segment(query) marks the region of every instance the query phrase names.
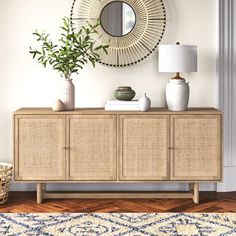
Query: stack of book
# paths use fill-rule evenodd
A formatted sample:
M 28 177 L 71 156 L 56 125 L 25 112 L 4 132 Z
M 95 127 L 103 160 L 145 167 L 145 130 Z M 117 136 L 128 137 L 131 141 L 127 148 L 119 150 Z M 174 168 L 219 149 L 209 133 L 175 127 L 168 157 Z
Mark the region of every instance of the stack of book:
M 106 102 L 105 106 L 105 110 L 116 111 L 139 111 L 140 109 L 139 110 L 138 100 L 126 101 L 112 100 L 110 100 Z

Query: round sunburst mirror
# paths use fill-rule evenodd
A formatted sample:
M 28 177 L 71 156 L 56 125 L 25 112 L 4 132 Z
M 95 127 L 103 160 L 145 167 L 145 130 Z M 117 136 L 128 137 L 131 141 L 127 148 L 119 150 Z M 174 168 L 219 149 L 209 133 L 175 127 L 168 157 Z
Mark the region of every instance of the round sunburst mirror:
M 99 19 L 100 25 L 98 29 L 98 33 L 95 37 L 96 42 L 110 45 L 109 46 L 108 51 L 108 55 L 102 52 L 100 55 L 101 57 L 101 63 L 110 66 L 119 67 L 132 65 L 143 60 L 153 52 L 161 41 L 165 31 L 166 23 L 166 12 L 163 0 L 126 0 L 122 1 L 112 0 L 74 0 L 72 5 L 71 14 L 71 20 L 74 30 L 78 29 L 88 21 L 92 24 L 95 24 Z

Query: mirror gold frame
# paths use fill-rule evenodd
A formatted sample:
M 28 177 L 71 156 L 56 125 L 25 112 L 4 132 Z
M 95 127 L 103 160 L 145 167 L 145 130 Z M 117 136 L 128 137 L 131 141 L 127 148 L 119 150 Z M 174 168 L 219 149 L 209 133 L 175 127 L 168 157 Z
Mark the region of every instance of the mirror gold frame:
M 100 54 L 102 64 L 115 67 L 121 67 L 133 65 L 145 59 L 155 50 L 162 39 L 166 28 L 166 12 L 163 0 L 122 0 L 122 2 L 126 3 L 132 7 L 136 15 L 136 22 L 135 26 L 131 32 L 125 36 L 119 37 L 112 36 L 105 32 L 101 26 L 97 28 L 98 33 L 95 37 L 96 42 L 107 44 L 109 44 L 108 55 L 104 53 Z M 118 1 L 116 0 L 74 0 L 71 9 L 71 20 L 74 30 L 78 29 L 88 21 L 92 24 L 97 22 L 100 18 L 101 13 L 104 7 L 111 2 Z

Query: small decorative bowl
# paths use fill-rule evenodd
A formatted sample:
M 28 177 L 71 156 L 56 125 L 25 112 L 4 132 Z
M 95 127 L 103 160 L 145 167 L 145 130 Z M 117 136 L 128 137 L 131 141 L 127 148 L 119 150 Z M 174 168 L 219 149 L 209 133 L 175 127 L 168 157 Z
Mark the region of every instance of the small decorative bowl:
M 56 112 L 63 111 L 65 108 L 65 106 L 63 102 L 59 99 L 53 104 L 52 110 Z
M 135 93 L 134 89 L 133 91 L 131 87 L 127 86 L 120 86 L 114 93 L 114 97 L 119 100 L 124 101 L 128 101 L 133 100 L 131 99 L 135 97 Z

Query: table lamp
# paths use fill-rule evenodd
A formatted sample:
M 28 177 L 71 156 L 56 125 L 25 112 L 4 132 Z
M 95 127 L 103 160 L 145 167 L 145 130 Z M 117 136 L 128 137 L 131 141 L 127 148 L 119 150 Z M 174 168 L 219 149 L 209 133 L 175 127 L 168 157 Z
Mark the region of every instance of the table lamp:
M 197 46 L 187 45 L 180 45 L 178 42 L 174 45 L 159 45 L 159 72 L 175 72 L 176 76 L 168 81 L 166 88 L 166 97 L 168 109 L 172 111 L 183 111 L 187 109 L 189 98 L 189 87 L 188 82 L 186 82 L 184 78 L 180 77 L 180 72 L 197 72 Z

